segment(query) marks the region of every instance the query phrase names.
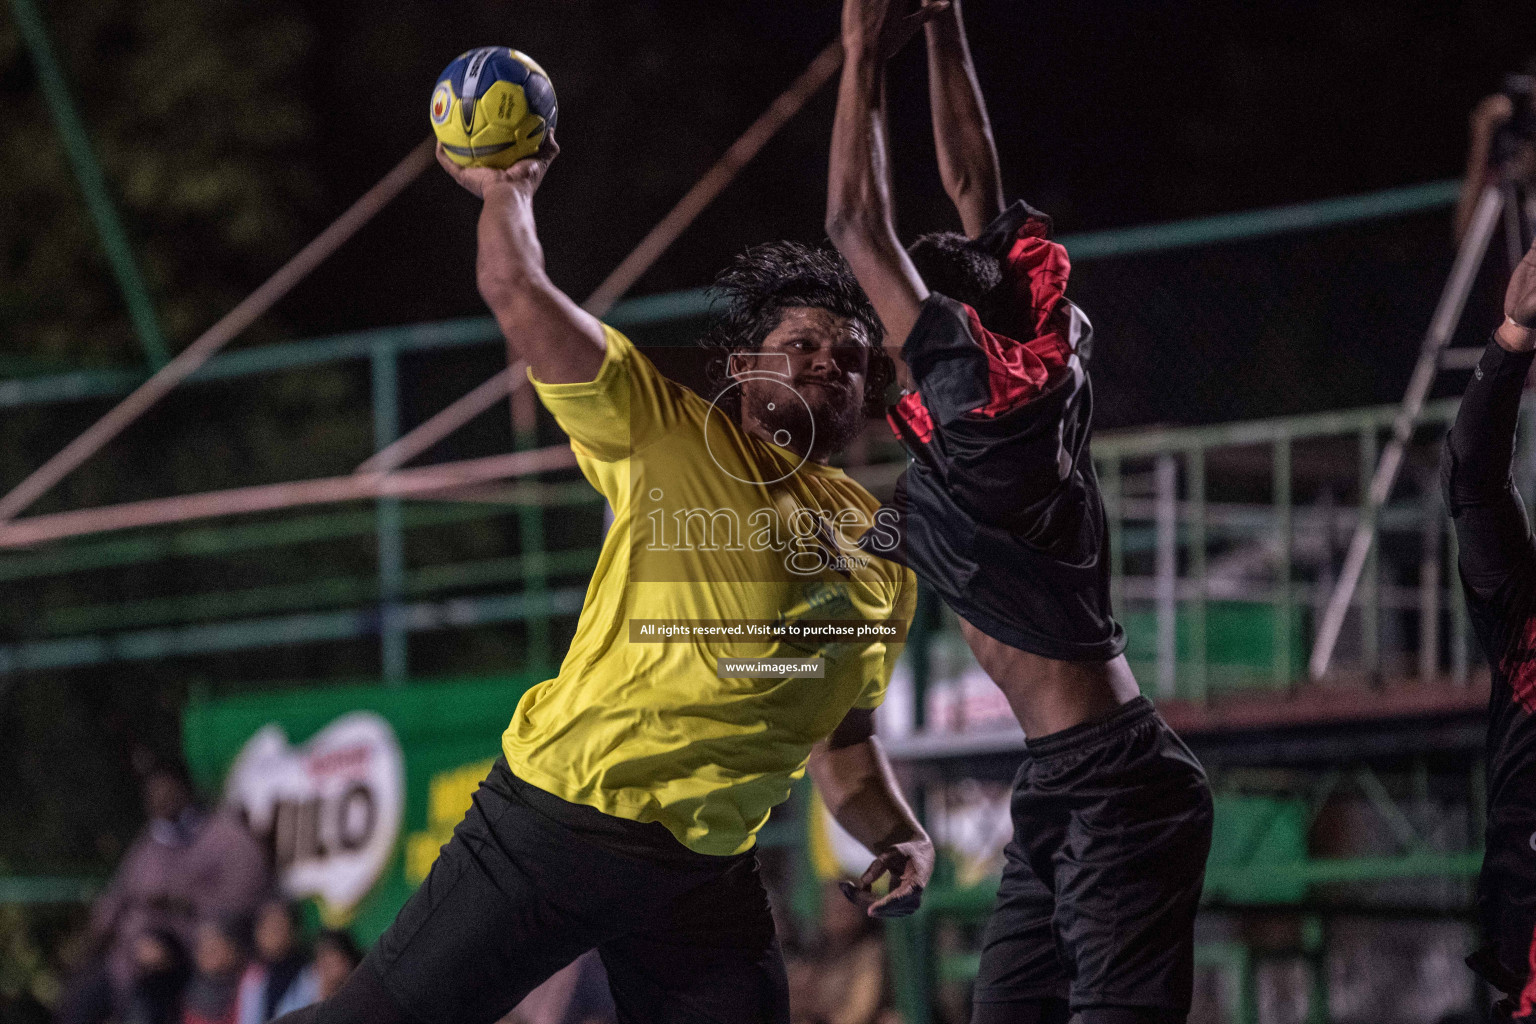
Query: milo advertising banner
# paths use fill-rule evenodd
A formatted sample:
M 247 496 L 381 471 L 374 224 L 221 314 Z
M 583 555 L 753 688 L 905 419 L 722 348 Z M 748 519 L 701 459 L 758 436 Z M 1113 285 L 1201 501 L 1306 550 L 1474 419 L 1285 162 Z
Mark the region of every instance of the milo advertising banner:
M 404 687 L 363 686 L 289 691 L 192 702 L 184 719 L 184 752 L 203 789 L 237 808 L 268 850 L 283 889 L 293 898 L 312 901 L 326 927 L 346 927 L 370 944 L 391 921 L 402 903 L 421 881 L 470 804 L 471 795 L 500 752 L 500 738 L 520 697 L 537 677 L 510 677 L 501 679 L 417 684 Z

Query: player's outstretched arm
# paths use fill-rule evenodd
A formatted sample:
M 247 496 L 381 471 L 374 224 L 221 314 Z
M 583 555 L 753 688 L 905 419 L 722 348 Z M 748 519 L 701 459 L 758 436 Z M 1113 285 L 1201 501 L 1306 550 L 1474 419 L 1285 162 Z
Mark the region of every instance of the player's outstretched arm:
M 953 0 L 947 10 L 933 16 L 925 25 L 930 104 L 938 163 L 945 190 L 958 211 L 966 235 L 974 239 L 1002 212 L 1004 204 L 999 163 L 988 116 L 966 39 L 959 0 Z
M 1534 245 L 1518 266 L 1508 286 L 1505 301 L 1506 321 L 1498 328 L 1466 390 L 1446 443 L 1444 482 L 1446 500 L 1457 531 L 1459 563 L 1464 581 L 1483 599 L 1497 599 L 1511 579 L 1526 587 L 1536 586 L 1536 550 L 1522 503 L 1510 480 L 1520 399 L 1536 348 L 1536 249 Z
M 807 768 L 829 810 L 843 828 L 876 856 L 857 884 L 845 887 L 845 892 L 875 917 L 906 916 L 916 910 L 934 869 L 933 843 L 902 796 L 889 763 L 874 736 L 872 710 L 853 709 L 828 739 L 814 747 Z M 876 898 L 871 888 L 882 876 L 891 875 L 891 886 L 886 895 Z
M 601 323 L 554 286 L 546 274 L 532 207 L 533 196 L 559 149 L 551 136 L 537 155 L 502 169 L 456 166 L 438 145 L 438 161 L 459 184 L 484 201 L 478 225 L 477 283 L 481 294 L 498 322 L 513 358 L 526 360 L 534 377 L 540 382 L 556 384 L 594 381 L 600 369 L 606 345 Z
M 892 0 L 845 0 L 842 21 L 843 64 L 831 142 L 826 231 L 847 261 L 883 323 L 887 351 L 900 366 L 900 349 L 917 319 L 928 291 L 896 237 L 889 182 L 883 96 L 884 59 L 895 45 L 921 22 L 911 20 L 929 17 L 942 8 L 927 3 L 915 13 L 904 15 L 892 10 Z

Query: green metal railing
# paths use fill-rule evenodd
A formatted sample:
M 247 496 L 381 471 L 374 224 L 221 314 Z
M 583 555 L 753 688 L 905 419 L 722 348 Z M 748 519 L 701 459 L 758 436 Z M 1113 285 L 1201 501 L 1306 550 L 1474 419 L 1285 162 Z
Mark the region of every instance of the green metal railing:
M 32 671 L 378 636 L 382 677 L 396 683 L 409 677 L 409 636 L 418 631 L 520 621 L 528 631 L 529 663 L 550 667 L 555 659 L 550 620 L 579 611 L 583 580 L 597 561 L 595 546 L 545 551 L 546 513 L 563 508 L 599 508 L 602 500 L 583 482 L 524 482 L 503 485 L 496 503 L 375 501 L 372 514 L 349 510 L 288 515 L 276 521 L 86 538 L 33 551 L 0 554 L 0 584 L 86 571 L 137 566 L 178 558 L 218 558 L 327 540 L 373 536 L 377 551 L 375 574 L 49 609 L 30 625 L 43 637 L 0 646 L 0 677 Z M 190 379 L 194 383 L 227 380 L 352 360 L 369 361 L 375 451 L 399 434 L 399 363 L 401 355 L 504 344 L 492 318 L 480 317 L 351 333 L 232 352 L 215 358 Z M 405 535 L 413 529 L 471 523 L 497 517 L 513 518 L 521 549 L 516 556 L 412 567 L 405 558 Z M 128 392 L 147 376 L 139 371 L 90 370 L 0 381 L 0 407 L 18 407 L 112 397 Z M 632 330 L 699 317 L 709 309 L 702 289 L 621 302 L 606 319 L 619 328 Z M 419 598 L 502 584 L 518 587 L 515 591 L 422 603 Z M 518 436 L 517 448 L 531 447 L 532 436 Z
M 544 484 L 510 488 L 510 504 L 470 506 L 379 499 L 370 515 L 351 510 L 289 515 L 275 521 L 92 538 L 0 557 L 0 582 L 186 557 L 214 558 L 328 537 L 375 537 L 376 577 L 316 581 L 311 584 L 124 601 L 115 633 L 110 606 L 50 610 L 39 622 L 46 636 L 0 647 L 0 677 L 39 666 L 83 666 L 115 660 L 237 649 L 244 643 L 261 646 L 263 630 L 272 628 L 270 643 L 379 633 L 381 671 L 392 680 L 409 675 L 408 637 L 425 623 L 451 621 L 445 607 L 402 602 L 496 579 L 521 586 L 528 599 L 509 603 L 512 593 L 482 597 L 489 604 L 467 617 L 546 607 L 539 597 L 558 575 L 575 575 L 574 556 L 545 552 L 546 510 L 599 500 L 580 485 Z M 1267 444 L 1275 452 L 1273 532 L 1288 538 L 1293 524 L 1285 453 L 1293 440 L 1357 429 L 1373 443 L 1385 413 L 1366 411 L 1180 431 L 1152 431 L 1101 437 L 1097 445 L 1110 519 L 1117 605 L 1133 609 L 1146 603 L 1140 590 L 1148 574 L 1126 573 L 1126 561 L 1147 548 L 1159 518 L 1141 514 L 1133 484 L 1138 463 L 1173 458 L 1182 466 L 1187 494 L 1171 531 L 1164 515 L 1161 535 L 1188 557 L 1155 607 L 1162 687 L 1173 669 L 1180 689 L 1197 698 L 1222 679 L 1207 653 L 1208 639 L 1225 609 L 1211 607 L 1205 587 L 1209 545 L 1227 543 L 1230 532 L 1206 527 L 1208 453 L 1243 444 Z M 402 355 L 501 344 L 492 318 L 470 318 L 370 330 L 222 353 L 200 369 L 189 383 L 236 379 L 348 360 L 368 360 L 371 368 L 374 440 L 380 448 L 399 433 L 397 374 Z M 1359 196 L 1173 223 L 1061 237 L 1076 262 L 1280 235 L 1442 208 L 1454 200 L 1456 182 L 1436 182 Z M 468 522 L 500 515 L 515 517 L 522 560 L 412 568 L 405 559 L 404 535 L 431 523 Z M 0 381 L 0 409 L 115 397 L 133 389 L 147 377 L 146 371 L 104 367 Z M 701 317 L 710 308 L 704 291 L 694 290 L 621 302 L 607 317 L 616 326 L 629 331 Z M 1286 570 L 1272 599 L 1272 680 L 1284 683 L 1299 666 L 1289 638 L 1297 623 L 1297 593 Z M 528 622 L 528 646 L 536 659 L 551 660 L 549 621 L 538 615 Z M 1194 657 L 1169 656 L 1168 646 L 1181 644 L 1197 653 Z M 1361 596 L 1369 607 L 1378 590 L 1368 583 Z
M 1337 535 L 1359 518 L 1375 521 L 1363 484 L 1374 470 L 1381 435 L 1390 429 L 1397 406 L 1380 407 L 1198 427 L 1102 434 L 1093 443 L 1108 519 L 1111 576 L 1118 609 L 1134 622 L 1150 611 L 1157 643 L 1151 655 L 1133 639 L 1132 657 L 1162 695 L 1202 700 L 1217 682 L 1292 686 L 1305 669 L 1308 638 L 1302 624 L 1323 595 Z M 1441 536 L 1450 534 L 1435 490 L 1421 490 L 1384 509 L 1375 524 L 1379 534 L 1354 605 L 1355 670 L 1370 675 L 1440 675 L 1441 615 L 1450 618 L 1449 676 L 1460 685 L 1468 676 L 1467 616 L 1460 589 L 1448 568 L 1455 560 L 1444 556 Z M 1263 613 L 1269 628 L 1267 664 L 1217 666 L 1210 649 L 1213 596 L 1210 572 L 1214 553 L 1244 547 L 1265 549 L 1263 576 L 1223 599 L 1228 619 L 1243 606 Z M 1383 590 L 1380 539 L 1403 534 L 1423 535 L 1422 583 L 1409 595 L 1400 587 Z M 1313 479 L 1304 503 L 1298 499 L 1295 476 L 1298 449 L 1304 446 L 1338 464 L 1340 450 L 1357 450 L 1355 479 Z M 1457 400 L 1430 402 L 1419 423 L 1420 461 L 1438 458 L 1438 440 L 1454 417 Z M 1400 641 L 1394 651 L 1383 651 L 1381 625 L 1386 611 L 1418 614 L 1418 643 Z M 1309 558 L 1314 578 L 1305 580 L 1296 559 L 1298 523 L 1305 523 L 1314 548 L 1320 540 L 1326 550 Z M 1152 568 L 1136 574 L 1127 568 L 1128 555 L 1154 553 Z M 1222 503 L 1212 501 L 1213 487 L 1245 496 Z M 1337 499 L 1341 487 L 1357 495 L 1352 505 Z M 1268 502 L 1252 500 L 1267 478 Z M 1131 479 L 1139 481 L 1139 492 L 1127 494 Z M 1219 472 L 1212 466 L 1236 463 Z

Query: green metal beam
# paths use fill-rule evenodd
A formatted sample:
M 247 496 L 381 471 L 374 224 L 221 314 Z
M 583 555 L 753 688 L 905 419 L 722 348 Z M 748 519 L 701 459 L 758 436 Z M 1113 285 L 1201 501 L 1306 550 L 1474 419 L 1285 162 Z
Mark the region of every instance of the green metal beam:
M 1248 866 L 1212 865 L 1207 867 L 1206 884 L 1209 889 L 1225 889 L 1262 882 L 1266 885 L 1282 885 L 1292 882 L 1314 885 L 1331 883 L 1368 882 L 1431 877 L 1471 878 L 1480 872 L 1484 852 L 1477 850 L 1464 852 L 1423 852 L 1394 856 L 1326 858 Z
M 19 904 L 81 903 L 90 900 L 101 890 L 105 880 L 95 878 L 42 876 L 0 876 L 0 905 Z
M 78 401 L 126 394 L 145 380 L 147 375 L 135 371 L 112 369 L 88 369 L 44 376 L 32 376 L 0 381 L 0 408 L 13 408 Z
M 1163 224 L 1059 236 L 1076 262 L 1241 240 L 1373 220 L 1444 207 L 1454 202 L 1457 182 L 1440 181 L 1363 195 Z M 474 317 L 365 331 L 249 349 L 218 356 L 191 378 L 195 380 L 223 379 L 368 355 L 374 344 L 390 343 L 403 352 L 486 343 L 500 339 L 492 318 Z M 0 381 L 0 409 L 125 393 L 144 378 L 137 376 L 124 377 L 121 371 L 102 370 Z M 694 289 L 627 300 L 615 306 L 604 319 L 618 328 L 632 328 L 706 315 L 711 307 L 706 289 Z
M 380 599 L 379 579 L 372 575 L 340 577 L 228 591 L 182 595 L 57 609 L 42 615 L 42 633 L 57 636 L 251 616 L 370 602 Z M 408 571 L 403 577 L 400 596 L 418 598 L 447 592 L 524 580 L 532 567 L 554 576 L 591 574 L 599 554 L 596 547 L 549 552 L 533 559 L 516 556 L 462 563 L 436 565 Z
M 87 133 L 78 114 L 43 21 L 32 0 L 10 0 L 18 28 L 32 58 L 43 93 L 119 287 L 123 295 L 136 334 L 151 367 L 157 369 L 166 363 L 168 354 L 157 316 L 108 190 L 105 179 Z
M 41 670 L 75 668 L 114 662 L 150 660 L 340 640 L 376 635 L 379 627 L 378 607 L 372 606 L 272 618 L 251 619 L 168 629 L 156 629 L 0 646 L 0 677 Z M 442 603 L 405 605 L 400 610 L 406 628 L 412 632 L 467 628 L 550 615 L 570 615 L 579 612 L 585 596 L 585 588 L 562 588 L 537 597 L 523 593 L 453 599 Z
M 79 541 L 44 551 L 0 554 L 0 583 L 25 579 L 149 563 L 173 558 L 226 556 L 261 549 L 371 535 L 376 526 L 373 511 L 339 511 L 255 524 L 203 527 L 175 532 Z M 493 503 L 461 502 L 413 503 L 404 510 L 406 528 L 450 525 L 515 514 L 520 502 L 534 502 L 550 506 L 598 505 L 601 500 L 585 482 L 513 484 L 503 489 L 506 500 Z
M 1060 236 L 1056 240 L 1065 246 L 1074 262 L 1180 249 L 1225 242 L 1236 242 L 1387 218 L 1449 207 L 1458 199 L 1461 179 L 1450 179 L 1347 197 L 1150 225 Z
M 1311 859 L 1279 862 L 1267 861 L 1250 865 L 1208 864 L 1205 885 L 1207 892 L 1251 889 L 1257 884 L 1267 886 L 1290 883 L 1313 885 L 1329 883 L 1366 882 L 1433 877 L 1467 878 L 1476 876 L 1482 867 L 1483 850 L 1455 852 L 1417 852 L 1394 856 L 1373 856 Z M 995 877 L 971 886 L 934 886 L 926 891 L 918 915 L 982 919 L 993 909 L 998 881 Z
M 213 593 L 205 593 L 53 609 L 41 616 L 41 633 L 53 636 L 66 636 L 179 623 L 198 622 L 254 615 L 262 615 L 376 601 L 379 590 L 377 578 L 373 577 L 342 577 Z
M 1115 431 L 1096 435 L 1093 442 L 1095 458 L 1147 457 L 1163 453 L 1229 446 L 1270 444 L 1282 433 L 1296 440 L 1319 436 L 1353 434 L 1372 425 L 1389 426 L 1401 409 L 1398 405 L 1381 405 L 1367 408 L 1232 422 L 1205 426 Z M 1448 398 L 1426 403 L 1419 418 L 1420 424 L 1448 424 L 1454 417 L 1460 398 Z
M 1290 643 L 1294 610 L 1292 570 L 1294 545 L 1292 483 L 1292 438 L 1287 434 L 1278 434 L 1272 445 L 1272 497 L 1275 514 L 1275 529 L 1278 554 L 1276 569 L 1276 596 L 1274 620 L 1274 682 L 1288 686 L 1293 680 Z
M 376 500 L 377 595 L 380 611 L 381 675 L 386 685 L 402 685 L 408 677 L 408 634 L 400 620 L 399 603 L 404 591 L 405 571 L 403 504 L 399 497 L 388 496 Z M 396 440 L 399 432 L 398 355 L 394 346 L 380 345 L 374 347 L 370 358 L 375 453 Z
M 350 332 L 318 338 L 256 347 L 215 357 L 190 377 L 190 381 L 225 380 L 346 360 L 369 358 L 376 348 L 389 347 L 400 353 L 442 350 L 499 342 L 502 335 L 491 317 L 472 317 Z
M 470 317 L 372 329 L 250 348 L 216 356 L 188 378 L 195 382 L 224 380 L 369 357 L 376 346 L 391 346 L 401 353 L 449 349 L 501 342 L 502 335 L 491 317 Z M 0 381 L 0 409 L 127 394 L 147 377 L 130 371 L 102 369 Z M 618 304 L 604 319 L 613 326 L 626 329 L 704 315 L 711 309 L 704 288 L 638 298 Z
M 612 325 L 621 328 L 640 327 L 705 316 L 712 310 L 709 288 L 697 288 L 629 299 L 614 306 L 603 319 Z

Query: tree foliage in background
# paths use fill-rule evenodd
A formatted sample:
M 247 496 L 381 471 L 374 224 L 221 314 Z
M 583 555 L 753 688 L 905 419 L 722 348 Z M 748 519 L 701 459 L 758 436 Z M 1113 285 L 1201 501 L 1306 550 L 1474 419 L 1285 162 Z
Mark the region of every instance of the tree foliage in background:
M 302 76 L 312 33 L 303 16 L 283 3 L 248 4 L 232 0 L 67 0 L 41 5 L 50 33 L 173 350 L 186 342 L 243 295 L 245 284 L 292 252 L 303 206 L 313 200 L 313 177 L 305 163 L 313 119 L 302 92 Z M 143 358 L 19 32 L 8 11 L 0 20 L 0 98 L 9 113 L 0 145 L 0 328 L 0 356 L 53 367 L 142 363 Z
M 282 0 L 56 0 L 39 6 L 173 353 L 211 324 L 301 245 L 320 197 L 313 165 L 315 117 L 305 88 L 315 36 L 307 14 Z M 0 866 L 24 873 L 104 873 L 141 820 L 126 755 L 131 745 L 175 743 L 176 714 L 187 681 L 170 674 L 122 673 L 89 679 L 43 675 L 0 683 Z M 0 155 L 0 377 L 101 366 L 144 369 L 145 360 L 9 7 L 0 7 L 0 101 L 7 113 Z M 355 411 L 367 401 L 352 374 L 322 371 L 174 401 L 113 443 L 37 506 L 40 511 L 302 474 L 316 459 L 343 462 L 368 436 Z M 0 416 L 0 490 L 13 485 L 106 408 L 106 402 L 10 410 Z M 124 583 L 87 574 L 37 581 L 0 590 L 0 640 L 32 630 L 51 605 L 110 600 Z M 27 922 L 7 919 L 0 928 L 0 959 L 14 964 Z M 270 339 L 281 331 L 270 317 L 251 336 Z M 170 565 L 137 576 L 141 585 L 179 569 Z M 3 995 L 16 996 L 19 982 L 6 975 Z

